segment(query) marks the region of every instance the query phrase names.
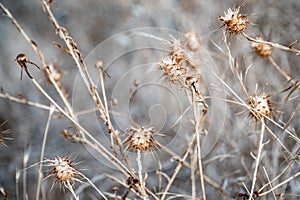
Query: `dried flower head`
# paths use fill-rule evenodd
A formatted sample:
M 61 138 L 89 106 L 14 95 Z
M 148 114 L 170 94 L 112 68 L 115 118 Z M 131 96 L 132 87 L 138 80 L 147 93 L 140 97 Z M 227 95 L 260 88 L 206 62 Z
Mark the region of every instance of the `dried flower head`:
M 194 32 L 189 32 L 185 34 L 186 42 L 186 44 L 189 50 L 193 51 L 197 51 L 200 47 L 201 45 L 200 41 L 197 37 L 196 33 Z
M 272 109 L 271 104 L 269 100 L 270 95 L 266 94 L 261 94 L 263 95 L 254 95 L 249 97 L 248 102 L 250 105 L 252 109 L 251 108 L 250 116 L 256 119 L 256 120 L 260 120 L 266 117 L 270 117 L 271 115 Z
M 29 72 L 27 64 L 28 64 L 28 63 L 33 65 L 39 69 L 40 69 L 40 67 L 34 63 L 29 60 L 25 54 L 21 53 L 19 54 L 18 54 L 15 60 L 16 61 L 17 61 L 21 68 L 21 73 L 20 80 L 22 80 L 22 73 L 24 69 L 25 71 L 31 80 L 32 79 L 33 79 L 32 75 Z
M 269 56 L 273 53 L 272 52 L 273 49 L 271 45 L 262 43 L 252 42 L 251 46 L 253 49 L 254 47 L 256 51 L 260 56 L 265 57 Z M 261 37 L 257 37 L 254 39 L 259 40 L 263 40 L 263 38 Z
M 247 15 L 240 14 L 240 9 L 241 7 L 231 9 L 230 7 L 225 13 L 225 16 L 219 16 L 219 18 L 218 19 L 222 21 L 226 27 L 226 29 L 229 33 L 238 34 L 244 31 L 247 27 L 249 23 L 249 22 L 247 19 Z
M 184 66 L 182 64 L 184 58 L 182 55 L 174 54 L 170 56 L 168 56 L 163 58 L 159 65 L 160 65 L 160 68 L 164 70 L 165 74 L 165 76 L 169 79 L 173 81 L 179 80 L 180 79 L 186 75 L 186 70 Z
M 131 127 L 127 129 L 127 131 L 130 135 L 122 142 L 125 143 L 129 142 L 129 147 L 134 149 L 136 150 L 145 151 L 149 151 L 153 149 L 156 145 L 156 142 L 153 136 L 154 133 L 156 132 L 154 128 L 150 128 L 146 129 L 143 127 L 136 129 L 132 127 Z
M 55 183 L 58 182 L 68 188 L 69 188 L 70 185 L 74 184 L 74 180 L 76 179 L 77 172 L 78 173 L 76 169 L 74 168 L 73 161 L 71 161 L 69 156 L 65 156 L 61 157 L 57 157 L 53 160 L 49 160 L 50 166 L 53 167 L 52 170 L 52 174 L 49 175 L 51 176 L 55 176 Z

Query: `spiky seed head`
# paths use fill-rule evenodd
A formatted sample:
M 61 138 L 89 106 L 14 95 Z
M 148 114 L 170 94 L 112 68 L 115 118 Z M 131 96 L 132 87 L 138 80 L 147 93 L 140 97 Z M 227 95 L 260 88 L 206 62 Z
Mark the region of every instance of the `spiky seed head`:
M 146 129 L 142 127 L 137 129 L 131 127 L 131 128 L 127 129 L 130 134 L 129 139 L 128 137 L 130 147 L 136 150 L 146 151 L 150 151 L 151 150 L 156 146 L 156 142 L 153 136 L 154 132 L 155 132 L 154 128 L 152 128 Z
M 53 160 L 51 160 L 49 161 L 51 165 L 52 167 L 53 165 L 52 174 L 50 175 L 55 176 L 55 182 L 58 182 L 64 185 L 65 185 L 68 183 L 74 183 L 74 178 L 76 177 L 77 171 L 74 167 L 73 165 L 73 161 L 70 160 L 70 157 L 66 156 L 62 156 L 64 157 L 57 157 Z
M 272 54 L 273 48 L 271 45 L 262 43 L 252 42 L 251 46 L 253 49 L 254 47 L 256 51 L 260 56 L 265 57 L 270 56 Z M 254 39 L 259 40 L 263 40 L 263 38 L 261 37 L 257 37 Z
M 201 45 L 200 41 L 197 37 L 196 33 L 194 32 L 189 32 L 185 34 L 186 42 L 186 44 L 189 50 L 193 51 L 197 51 L 200 47 Z
M 269 100 L 270 95 L 266 94 L 261 94 L 263 95 L 254 95 L 249 97 L 248 102 L 250 105 L 252 109 L 249 115 L 257 120 L 260 120 L 266 117 L 270 117 L 271 115 L 272 109 L 271 104 Z
M 182 55 L 174 54 L 170 56 L 168 56 L 163 58 L 159 65 L 160 65 L 160 68 L 164 70 L 165 74 L 165 76 L 169 79 L 173 81 L 179 80 L 180 79 L 186 75 L 186 70 L 182 63 L 184 57 Z
M 243 15 L 239 13 L 240 11 L 240 7 L 239 7 L 231 9 L 230 7 L 225 13 L 225 16 L 219 16 L 219 18 L 218 19 L 222 21 L 226 27 L 226 29 L 229 33 L 236 34 L 242 33 L 247 27 L 249 23 L 249 22 L 247 19 L 247 15 Z
M 6 134 L 12 133 L 13 132 L 9 129 L 3 130 L 1 130 L 4 125 L 5 125 L 6 121 L 1 124 L 0 125 L 0 145 L 2 145 L 6 146 L 5 142 L 3 141 L 7 140 L 11 140 L 13 138 L 5 137 Z

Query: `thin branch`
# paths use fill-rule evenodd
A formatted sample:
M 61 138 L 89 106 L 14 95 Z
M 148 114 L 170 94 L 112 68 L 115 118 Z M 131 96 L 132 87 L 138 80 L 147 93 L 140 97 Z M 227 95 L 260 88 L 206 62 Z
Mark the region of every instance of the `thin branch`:
M 262 118 L 261 121 L 261 128 L 259 144 L 258 148 L 258 152 L 256 156 L 256 161 L 255 168 L 254 170 L 252 183 L 250 195 L 250 199 L 254 199 L 253 196 L 256 182 L 258 169 L 260 161 L 261 153 L 262 155 L 262 150 L 264 145 L 263 140 L 264 136 L 265 128 L 266 127 L 264 122 L 264 118 Z
M 51 107 L 35 102 L 29 101 L 26 99 L 21 99 L 13 96 L 7 93 L 0 93 L 0 98 L 6 99 L 12 102 L 14 102 L 22 104 L 31 106 L 45 110 L 46 110 L 50 111 Z M 55 112 L 59 112 L 56 108 L 55 111 Z
M 273 47 L 283 50 L 288 51 L 295 53 L 297 54 L 295 55 L 300 55 L 300 50 L 293 48 L 291 45 L 288 47 L 280 44 L 267 41 L 255 39 L 249 36 L 244 32 L 242 32 L 242 35 L 248 40 L 252 42 L 260 43 L 270 45 Z
M 42 146 L 41 151 L 40 159 L 40 163 L 38 173 L 38 179 L 36 191 L 36 200 L 40 199 L 40 191 L 41 181 L 43 177 L 42 176 L 42 169 L 43 163 L 42 163 L 44 156 L 45 149 L 46 145 L 47 138 L 50 124 L 55 108 L 55 107 L 51 105 L 50 108 L 52 109 L 50 109 L 48 118 L 44 134 Z
M 295 174 L 289 178 L 285 180 L 277 185 L 273 187 L 269 190 L 265 192 L 259 194 L 261 195 L 258 196 L 263 196 L 269 193 L 285 184 L 292 180 L 300 175 L 300 172 L 296 173 L 298 174 Z
M 4 11 L 5 16 L 6 16 L 10 19 L 17 29 L 25 39 L 32 47 L 39 57 L 50 81 L 53 85 L 61 98 L 63 101 L 68 111 L 73 117 L 74 118 L 75 117 L 73 114 L 73 110 L 64 93 L 61 88 L 58 84 L 53 78 L 46 62 L 43 54 L 38 45 L 31 39 L 30 38 L 19 24 L 17 21 L 6 7 L 1 3 L 0 4 L 1 9 Z
M 44 11 L 48 16 L 49 19 L 53 24 L 59 37 L 64 41 L 67 47 L 68 51 L 80 73 L 80 74 L 84 81 L 88 89 L 90 94 L 99 110 L 101 119 L 104 121 L 104 125 L 107 126 L 109 134 L 113 134 L 120 151 L 122 157 L 125 161 L 128 166 L 129 163 L 127 158 L 122 149 L 121 143 L 118 139 L 118 134 L 117 132 L 112 125 L 109 114 L 104 105 L 97 90 L 96 84 L 93 81 L 88 71 L 85 63 L 79 50 L 78 49 L 77 45 L 69 34 L 67 30 L 59 25 L 59 24 L 52 12 L 49 5 L 48 4 L 45 0 L 41 0 Z M 103 96 L 104 99 L 106 99 L 106 96 Z M 104 93 L 105 95 L 105 91 L 101 91 Z
M 165 189 L 161 198 L 161 200 L 164 200 L 165 199 L 168 192 L 177 175 L 178 174 L 182 167 L 184 162 L 188 156 L 191 150 L 194 145 L 195 141 L 197 137 L 197 136 L 195 133 L 194 136 L 192 140 L 189 145 L 188 150 L 187 148 L 186 152 L 181 160 L 178 160 L 179 162 L 173 173 L 173 174 L 170 180 L 165 188 Z
M 294 85 L 297 85 L 299 89 L 300 86 L 297 81 L 296 81 L 292 78 L 283 70 L 281 68 L 275 61 L 271 56 L 268 56 L 268 59 L 270 62 L 281 75 L 285 77 L 286 80 Z

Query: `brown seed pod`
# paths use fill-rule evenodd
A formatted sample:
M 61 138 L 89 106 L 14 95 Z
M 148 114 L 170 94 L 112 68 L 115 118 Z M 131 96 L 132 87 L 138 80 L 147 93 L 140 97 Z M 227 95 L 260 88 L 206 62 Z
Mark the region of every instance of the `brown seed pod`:
M 22 73 L 24 69 L 25 71 L 31 80 L 32 79 L 33 79 L 32 75 L 30 74 L 28 69 L 27 64 L 28 63 L 33 65 L 39 69 L 41 68 L 39 66 L 34 63 L 30 61 L 29 60 L 25 54 L 21 53 L 16 57 L 15 62 L 16 60 L 21 67 L 21 73 L 20 80 L 22 80 Z
M 251 46 L 253 49 L 254 47 L 256 51 L 260 56 L 265 57 L 270 56 L 272 53 L 273 48 L 272 46 L 268 44 L 260 43 L 252 42 Z M 263 38 L 261 37 L 257 37 L 254 39 L 259 40 L 263 40 Z

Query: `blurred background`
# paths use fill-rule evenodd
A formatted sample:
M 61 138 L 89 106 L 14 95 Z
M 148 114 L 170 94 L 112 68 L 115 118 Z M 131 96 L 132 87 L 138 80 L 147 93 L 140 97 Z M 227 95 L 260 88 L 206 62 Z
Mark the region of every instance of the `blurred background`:
M 84 57 L 88 56 L 92 50 L 104 41 L 121 32 L 133 29 L 149 27 L 165 28 L 184 33 L 193 31 L 197 33 L 198 37 L 207 39 L 202 44 L 216 64 L 222 78 L 245 100 L 246 96 L 229 68 L 228 58 L 225 53 L 219 50 L 227 51 L 222 39 L 224 30 L 218 16 L 223 16 L 225 11 L 235 5 L 241 5 L 243 1 L 197 0 L 179 1 L 181 0 L 150 1 L 130 0 L 126 1 L 116 0 L 84 0 L 54 0 L 51 8 L 60 25 L 66 28 L 77 44 Z M 17 189 L 22 199 L 23 178 L 17 185 L 15 178 L 16 172 L 24 167 L 24 155 L 29 155 L 28 166 L 39 161 L 42 139 L 49 112 L 13 102 L 0 98 L 0 123 L 7 121 L 0 131 L 11 128 L 12 132 L 8 136 L 14 139 L 5 141 L 7 147 L 0 145 L 0 185 L 4 187 L 10 199 L 15 199 Z M 234 199 L 238 199 L 238 192 L 245 192 L 241 182 L 249 183 L 247 176 L 247 168 L 251 171 L 253 160 L 248 152 L 255 152 L 255 128 L 248 119 L 246 114 L 236 115 L 244 109 L 230 104 L 221 136 L 218 142 L 204 160 L 204 173 L 224 188 Z M 292 94 L 291 99 L 284 106 L 284 111 L 280 110 L 288 93 L 282 91 L 291 86 L 274 68 L 269 62 L 257 56 L 247 41 L 242 37 L 233 35 L 228 38 L 231 45 L 232 53 L 239 63 L 240 70 L 244 71 L 251 66 L 247 80 L 247 90 L 253 94 L 258 83 L 260 90 L 272 94 L 272 100 L 280 111 L 278 123 L 284 125 L 294 112 L 295 115 L 288 127 L 299 136 L 299 90 Z M 46 62 L 55 64 L 63 74 L 62 83 L 71 99 L 74 87 L 74 78 L 77 74 L 77 70 L 69 56 L 52 45 L 53 41 L 64 44 L 55 33 L 55 29 L 42 9 L 41 2 L 37 0 L 1 0 L 2 4 L 7 7 L 28 35 L 39 45 L 45 56 Z M 246 31 L 251 36 L 260 35 L 267 39 L 287 46 L 293 42 L 300 39 L 300 0 L 283 1 L 277 0 L 251 0 L 241 9 L 242 13 L 250 14 L 249 19 L 251 23 Z M 14 60 L 19 53 L 25 53 L 31 61 L 41 66 L 39 59 L 31 47 L 20 34 L 7 17 L 3 16 L 0 19 L 0 83 L 1 91 L 17 97 L 20 91 L 28 100 L 47 105 L 50 104 L 36 89 L 24 72 L 20 82 L 20 68 Z M 78 168 L 86 170 L 87 176 L 102 180 L 107 180 L 106 184 L 99 184 L 102 190 L 110 192 L 115 183 L 100 174 L 109 173 L 113 170 L 91 157 L 89 152 L 80 144 L 74 144 L 61 137 L 60 132 L 70 125 L 68 121 L 56 115 L 57 119 L 52 120 L 46 147 L 46 157 L 51 159 L 55 156 L 68 155 L 77 156 L 76 160 L 83 161 Z M 281 67 L 295 80 L 299 80 L 299 57 L 293 54 L 274 49 L 272 56 Z M 175 191 L 189 194 L 190 186 L 190 171 L 184 168 L 180 173 L 171 191 Z M 273 178 L 279 173 L 283 161 L 280 152 L 275 151 L 280 155 L 276 155 L 277 163 L 270 158 L 265 164 Z M 41 72 L 30 66 L 30 71 L 52 96 L 58 98 L 57 94 Z M 37 176 L 37 168 L 27 170 L 27 183 L 29 199 L 33 198 Z M 58 187 L 54 187 L 51 192 L 47 191 L 47 199 L 61 198 L 65 197 L 66 192 Z M 284 135 L 282 139 L 291 152 L 298 152 L 299 144 Z M 294 179 L 285 191 L 295 194 L 300 194 L 299 179 Z M 215 188 L 208 186 L 207 191 L 210 199 L 222 199 L 222 195 L 215 192 Z M 92 190 L 86 189 L 81 194 L 82 199 L 97 199 Z M 101 50 L 108 54 L 118 51 L 118 47 L 110 46 Z M 274 156 L 270 145 L 264 158 Z M 52 181 L 43 181 L 47 189 L 51 188 Z M 165 171 L 172 171 L 175 165 L 169 164 Z M 277 127 L 272 127 L 274 132 L 279 131 Z M 114 88 L 107 87 L 108 93 Z M 300 45 L 296 44 L 295 48 L 299 49 Z M 286 178 L 290 177 L 293 173 L 289 173 Z M 300 170 L 298 165 L 294 170 Z

